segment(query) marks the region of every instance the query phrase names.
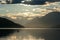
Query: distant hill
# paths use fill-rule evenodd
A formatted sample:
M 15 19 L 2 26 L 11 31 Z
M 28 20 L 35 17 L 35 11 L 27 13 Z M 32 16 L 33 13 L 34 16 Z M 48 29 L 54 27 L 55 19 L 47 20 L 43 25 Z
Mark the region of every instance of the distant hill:
M 46 40 L 60 40 L 60 28 L 59 30 L 60 26 L 60 12 L 51 12 L 49 13 L 44 16 L 39 18 L 37 17 L 31 21 L 32 22 L 28 24 L 31 25 L 33 28 L 33 26 L 37 28 L 42 28 L 37 30 L 36 30 L 31 33 L 34 37 L 39 38 L 40 38 L 40 37 L 45 39 Z M 48 29 L 43 29 L 46 28 Z M 49 28 L 50 28 L 50 29 L 49 30 Z M 31 29 L 31 31 L 32 31 L 32 30 Z M 37 33 L 34 33 L 35 32 Z
M 24 26 L 17 24 L 13 22 L 12 21 L 5 18 L 0 17 L 0 28 L 24 28 Z M 10 35 L 19 30 L 20 29 L 0 29 L 0 39 L 2 37 L 6 37 Z
M 60 12 L 52 12 L 50 13 L 49 13 L 40 19 L 41 22 L 42 20 L 42 23 L 48 25 L 52 26 L 56 26 L 57 29 L 57 26 L 55 25 L 60 25 Z M 60 27 L 59 26 L 59 28 L 60 28 Z
M 37 17 L 30 21 L 31 22 L 26 25 L 30 27 L 43 28 L 60 28 L 60 27 L 58 27 L 60 24 L 60 12 L 51 12 L 47 14 L 46 15 L 41 17 Z

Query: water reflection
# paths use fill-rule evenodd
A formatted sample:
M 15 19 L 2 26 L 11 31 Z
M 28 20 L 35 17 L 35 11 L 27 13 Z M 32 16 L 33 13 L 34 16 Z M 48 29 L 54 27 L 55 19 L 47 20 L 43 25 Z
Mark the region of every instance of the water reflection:
M 59 40 L 60 38 L 60 34 L 59 36 L 60 32 L 60 29 L 52 28 L 42 28 L 38 29 L 40 28 L 36 29 L 32 28 L 30 29 L 21 29 L 21 31 L 17 33 L 16 31 L 13 35 L 12 35 L 6 38 L 0 38 L 2 40 Z

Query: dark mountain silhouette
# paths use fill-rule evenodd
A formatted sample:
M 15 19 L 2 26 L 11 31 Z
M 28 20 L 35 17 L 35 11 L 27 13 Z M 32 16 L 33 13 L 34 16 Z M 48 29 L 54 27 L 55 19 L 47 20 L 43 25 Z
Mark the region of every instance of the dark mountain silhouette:
M 59 28 L 60 28 L 60 12 L 51 12 L 40 18 L 36 18 L 37 19 L 36 21 L 38 21 L 42 23 L 42 26 L 39 27 L 39 28 L 50 28 L 50 29 L 40 29 L 37 31 L 38 34 L 34 33 L 32 35 L 36 36 L 38 39 L 39 37 L 45 38 L 45 40 L 60 40 L 60 29 Z M 36 35 L 34 35 L 34 34 L 36 34 Z M 44 26 L 44 27 L 41 27 Z M 35 20 L 35 19 L 34 19 Z M 41 24 L 40 24 L 41 25 Z M 46 26 L 45 25 L 46 25 Z M 48 25 L 48 26 L 47 26 Z M 47 27 L 46 26 L 47 26 Z M 37 36 L 38 35 L 38 36 Z
M 46 24 L 51 25 L 51 28 L 60 28 L 60 27 L 56 26 L 57 27 L 53 27 L 56 25 L 60 25 L 60 12 L 52 12 L 50 13 L 49 13 L 40 19 L 38 20 L 42 21 L 42 23 Z
M 59 30 L 60 26 L 60 12 L 52 12 L 48 14 L 44 17 L 43 16 L 43 20 L 45 17 L 45 21 L 48 23 L 54 25 L 50 28 L 57 28 L 55 29 L 50 29 L 50 31 L 46 32 L 44 35 L 45 39 L 48 40 L 60 40 L 60 28 Z
M 15 23 L 10 20 L 9 20 L 5 18 L 0 17 L 0 35 L 0 39 L 2 37 L 6 37 L 10 35 L 19 30 L 20 29 L 1 29 L 2 28 L 25 28 L 23 26 Z
M 49 13 L 44 16 L 40 17 L 36 17 L 27 24 L 27 26 L 32 27 L 39 28 L 60 28 L 60 27 L 58 27 L 60 24 L 60 12 L 51 12 Z M 31 26 L 29 26 L 29 25 L 30 25 Z M 58 26 L 57 27 L 57 25 L 58 25 Z

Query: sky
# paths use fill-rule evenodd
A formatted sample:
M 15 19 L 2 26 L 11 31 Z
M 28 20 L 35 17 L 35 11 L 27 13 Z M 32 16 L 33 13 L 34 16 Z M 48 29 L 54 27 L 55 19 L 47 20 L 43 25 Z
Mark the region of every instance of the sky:
M 42 17 L 49 13 L 48 13 L 56 10 L 59 11 L 60 9 L 59 8 L 60 6 L 59 6 L 60 2 L 51 3 L 51 4 L 45 4 L 45 5 L 26 5 L 26 4 L 2 4 L 0 5 L 0 16 L 6 16 L 6 17 L 9 17 L 15 20 L 16 20 L 16 22 L 23 25 L 26 26 L 27 23 L 29 25 L 28 23 L 32 22 L 30 20 L 33 20 L 34 18 L 36 18 L 36 17 Z M 19 20 L 17 20 L 18 18 Z M 20 20 L 21 20 L 21 23 Z M 58 7 L 56 8 L 56 7 Z M 20 17 L 22 17 L 20 18 Z M 21 19 L 21 18 L 23 18 Z M 22 20 L 22 19 L 24 19 Z M 30 21 L 28 22 L 28 21 Z M 24 23 L 23 23 L 24 22 Z M 35 24 L 34 25 L 35 25 Z

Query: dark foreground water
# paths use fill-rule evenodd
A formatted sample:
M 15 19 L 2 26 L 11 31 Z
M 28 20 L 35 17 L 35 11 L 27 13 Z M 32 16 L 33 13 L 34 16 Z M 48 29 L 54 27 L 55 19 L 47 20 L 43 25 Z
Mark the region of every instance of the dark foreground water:
M 60 40 L 60 29 L 48 28 L 34 28 L 36 29 L 32 28 L 28 28 L 28 30 L 26 27 L 25 29 L 21 29 L 20 32 L 16 32 L 10 36 L 4 38 L 0 38 L 0 40 Z

